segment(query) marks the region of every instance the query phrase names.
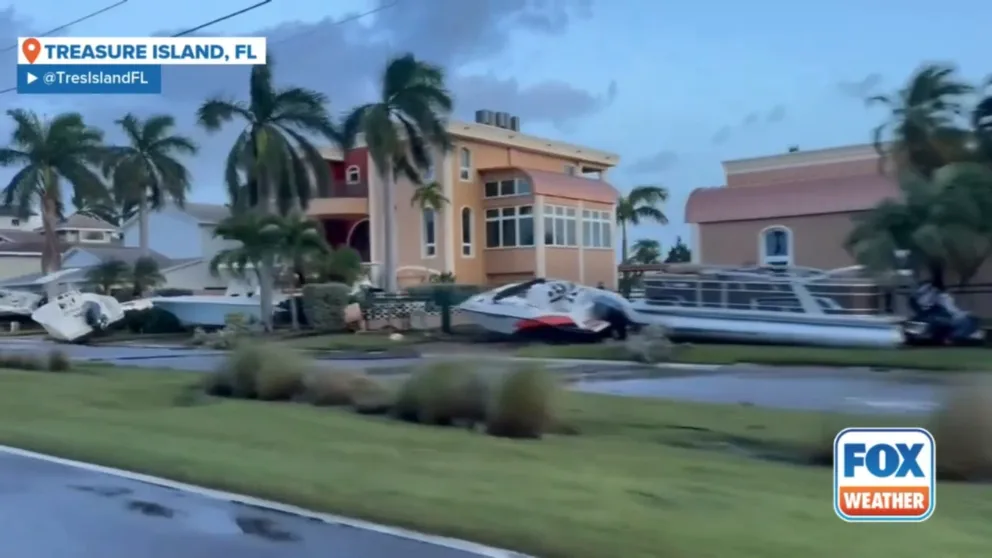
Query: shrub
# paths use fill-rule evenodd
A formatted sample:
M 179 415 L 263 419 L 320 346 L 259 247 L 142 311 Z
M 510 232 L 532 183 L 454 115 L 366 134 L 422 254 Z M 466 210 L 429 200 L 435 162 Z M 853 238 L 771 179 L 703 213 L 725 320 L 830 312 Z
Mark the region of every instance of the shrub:
M 324 284 L 307 284 L 302 289 L 304 310 L 310 325 L 314 330 L 333 332 L 346 330 L 345 315 L 345 308 L 350 302 L 351 286 L 339 283 L 326 283 Z
M 71 370 L 72 364 L 71 360 L 65 352 L 59 349 L 51 349 L 47 356 L 47 370 L 54 372 L 62 372 Z
M 303 388 L 303 379 L 309 371 L 310 363 L 303 357 L 290 349 L 276 345 L 256 342 L 238 345 L 230 354 L 217 372 L 205 381 L 205 390 L 212 395 L 271 401 L 292 399 L 301 393 Z
M 351 371 L 314 371 L 306 376 L 304 380 L 304 397 L 314 405 L 333 406 L 353 405 L 358 397 L 364 393 L 376 391 L 380 387 L 376 381 L 364 373 Z
M 668 361 L 672 358 L 673 345 L 669 339 L 665 327 L 658 325 L 650 325 L 645 327 L 637 334 L 630 336 L 626 341 L 624 347 L 627 354 L 630 359 L 649 364 Z
M 932 414 L 930 430 L 934 437 L 939 454 L 937 462 L 938 474 L 942 478 L 961 480 L 987 480 L 992 478 L 992 380 L 976 375 L 959 379 L 949 386 L 946 397 L 941 406 Z
M 135 333 L 159 334 L 178 333 L 185 331 L 178 318 L 170 312 L 156 307 L 126 311 L 121 322 L 123 327 Z
M 33 371 L 38 370 L 44 370 L 47 368 L 46 363 L 37 356 L 32 354 L 15 352 L 0 354 L 0 367 L 5 368 L 12 369 Z
M 511 438 L 540 438 L 554 423 L 552 408 L 557 385 L 555 378 L 541 364 L 527 363 L 512 370 L 502 381 L 498 387 L 487 417 L 486 431 L 489 435 Z
M 463 362 L 446 361 L 430 364 L 418 370 L 401 386 L 394 405 L 394 413 L 400 419 L 432 425 L 474 424 L 485 420 L 489 394 L 489 386 L 479 373 L 473 372 L 474 366 Z
M 206 332 L 202 327 L 198 327 L 194 329 L 193 334 L 189 342 L 190 345 L 195 346 L 203 346 L 209 343 L 211 339 L 210 334 Z

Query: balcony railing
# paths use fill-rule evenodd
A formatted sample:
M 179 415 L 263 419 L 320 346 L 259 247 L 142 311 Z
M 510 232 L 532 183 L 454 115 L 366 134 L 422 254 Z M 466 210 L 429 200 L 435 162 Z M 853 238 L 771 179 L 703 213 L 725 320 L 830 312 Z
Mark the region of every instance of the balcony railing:
M 321 188 L 318 192 L 318 197 L 323 198 L 359 198 L 368 196 L 368 188 L 366 184 L 356 184 L 334 183 Z

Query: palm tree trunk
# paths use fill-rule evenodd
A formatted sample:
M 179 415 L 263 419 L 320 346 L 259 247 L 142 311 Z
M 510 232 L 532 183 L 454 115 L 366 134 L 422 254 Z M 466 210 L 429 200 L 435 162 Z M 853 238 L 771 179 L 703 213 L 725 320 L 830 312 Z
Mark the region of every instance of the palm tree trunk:
M 149 228 L 147 199 L 143 195 L 138 204 L 139 230 L 139 241 L 140 251 L 143 256 L 147 256 L 150 255 L 149 243 Z
M 398 267 L 397 257 L 398 253 L 398 239 L 395 225 L 396 212 L 393 183 L 390 172 L 382 173 L 383 193 L 383 202 L 385 207 L 384 216 L 385 256 L 384 260 L 385 276 L 384 288 L 389 293 L 394 293 L 398 291 L 397 271 Z
M 291 322 L 291 327 L 294 331 L 300 328 L 296 296 L 289 297 L 289 302 Z
M 621 230 L 621 257 L 621 264 L 625 264 L 628 259 L 628 243 L 626 221 L 620 224 Z
M 55 230 L 58 217 L 58 205 L 54 198 L 47 194 L 43 197 L 42 206 L 42 219 L 44 247 L 42 257 L 42 270 L 46 275 L 60 270 L 61 264 L 61 255 L 59 243 Z M 51 281 L 44 287 L 49 300 L 53 300 L 59 293 L 58 281 Z

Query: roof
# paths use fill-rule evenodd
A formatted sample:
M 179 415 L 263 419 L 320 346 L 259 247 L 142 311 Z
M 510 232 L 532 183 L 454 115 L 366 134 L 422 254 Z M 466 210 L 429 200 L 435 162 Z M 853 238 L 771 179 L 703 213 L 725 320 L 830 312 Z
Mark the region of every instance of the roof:
M 518 167 L 505 167 L 480 169 L 482 173 L 512 170 L 525 175 L 530 180 L 534 194 L 607 204 L 616 204 L 620 194 L 613 186 L 603 180 L 593 179 L 561 173 Z
M 53 278 L 44 279 L 50 275 L 54 276 L 62 282 L 76 282 L 84 280 L 88 270 L 95 266 L 66 268 L 52 274 L 47 274 L 43 272 L 37 272 L 6 279 L 0 281 L 0 287 L 42 285 L 50 281 Z M 202 258 L 190 258 L 170 260 L 166 258 L 164 263 L 160 263 L 160 269 L 164 272 L 183 266 L 197 262 L 202 261 Z
M 130 265 L 135 263 L 138 259 L 145 255 L 141 248 L 107 245 L 90 245 L 74 245 L 72 248 L 89 253 L 96 257 L 103 262 L 114 260 L 118 260 Z M 154 251 L 150 251 L 148 256 L 155 260 L 159 267 L 164 269 L 173 265 L 173 260 L 160 253 Z
M 103 220 L 86 214 L 74 213 L 57 225 L 56 230 L 92 229 L 99 230 L 116 231 L 117 227 L 111 223 L 107 222 Z
M 185 203 L 183 209 L 188 214 L 203 224 L 208 224 L 213 225 L 230 216 L 230 209 L 226 206 L 222 204 Z
M 36 242 L 42 239 L 41 233 L 33 230 L 17 229 L 0 229 L 0 247 L 4 246 L 5 244 L 23 242 Z
M 863 211 L 870 209 L 885 199 L 899 197 L 898 187 L 891 179 L 881 175 L 822 179 L 767 185 L 728 188 L 724 187 L 702 188 L 693 191 L 686 202 L 685 219 L 687 223 L 705 223 L 750 220 Z
M 23 217 L 16 206 L 8 206 L 0 204 L 0 216 L 19 218 Z M 29 209 L 28 216 L 29 217 L 37 215 L 35 211 Z

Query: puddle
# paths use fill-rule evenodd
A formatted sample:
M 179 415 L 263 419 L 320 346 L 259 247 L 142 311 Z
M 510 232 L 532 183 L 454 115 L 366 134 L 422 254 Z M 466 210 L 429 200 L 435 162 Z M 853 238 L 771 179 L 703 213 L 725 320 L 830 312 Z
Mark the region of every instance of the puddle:
M 288 542 L 300 539 L 297 535 L 287 530 L 282 529 L 275 521 L 266 518 L 256 517 L 239 516 L 235 518 L 235 522 L 244 534 L 259 537 L 268 540 L 278 542 Z
M 157 517 L 172 518 L 175 514 L 174 510 L 160 504 L 153 502 L 138 500 L 133 500 L 128 502 L 127 509 L 140 513 L 144 515 Z

